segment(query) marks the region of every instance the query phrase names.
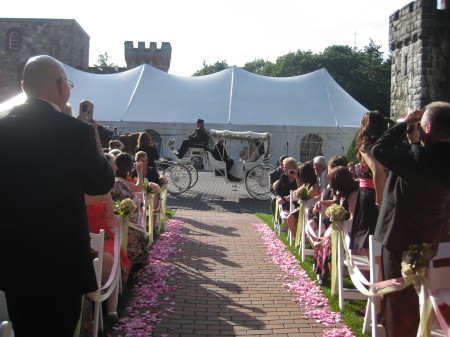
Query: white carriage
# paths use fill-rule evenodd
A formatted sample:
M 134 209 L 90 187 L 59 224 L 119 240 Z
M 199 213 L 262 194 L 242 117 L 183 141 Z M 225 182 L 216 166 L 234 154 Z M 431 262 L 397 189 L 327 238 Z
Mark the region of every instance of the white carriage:
M 211 151 L 200 148 L 190 148 L 189 156 L 176 162 L 170 164 L 165 170 L 163 174 L 170 180 L 166 190 L 173 194 L 179 194 L 184 192 L 195 185 L 198 179 L 198 172 L 192 162 L 198 162 L 201 158 L 205 170 L 210 171 L 217 177 L 225 179 L 225 181 L 233 184 L 244 183 L 249 194 L 253 197 L 260 200 L 266 200 L 270 198 L 269 174 L 275 168 L 267 163 L 270 157 L 270 141 L 271 135 L 268 133 L 258 133 L 250 131 L 245 132 L 224 130 L 216 130 L 210 129 L 210 138 L 215 142 L 222 138 L 225 142 L 225 148 L 230 157 L 235 157 L 234 164 L 229 173 L 234 177 L 230 177 L 227 171 L 225 161 L 215 159 Z

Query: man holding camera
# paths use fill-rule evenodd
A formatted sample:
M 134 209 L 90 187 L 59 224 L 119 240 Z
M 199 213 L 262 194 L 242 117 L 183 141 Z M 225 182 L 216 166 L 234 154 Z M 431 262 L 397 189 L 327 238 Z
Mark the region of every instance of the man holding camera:
M 425 107 L 425 111 L 414 111 L 409 113 L 404 120 L 385 132 L 375 144 L 372 151 L 374 157 L 390 171 L 384 192 L 374 236 L 383 246 L 383 280 L 401 277 L 401 265 L 403 252 L 409 249 L 411 244 L 433 243 L 435 250 L 439 242 L 448 241 L 449 202 L 450 190 L 450 145 L 448 141 L 450 136 L 450 103 L 434 102 Z M 387 337 L 416 336 L 419 320 L 419 308 L 418 297 L 412 285 L 403 290 L 383 296 L 383 311 Z M 407 131 L 411 147 L 409 151 L 399 147 Z
M 16 337 L 72 337 L 80 315 L 82 294 L 97 290 L 97 284 L 90 249 L 90 240 L 84 194 L 97 195 L 106 194 L 113 187 L 114 175 L 103 154 L 96 131 L 92 125 L 61 112 L 67 103 L 73 83 L 69 80 L 62 64 L 50 56 L 42 55 L 30 58 L 24 68 L 22 86 L 28 98 L 24 104 L 15 107 L 0 118 L 0 140 L 3 161 L 0 167 L 0 198 L 3 212 L 0 218 L 0 290 L 5 291 L 9 315 L 12 322 Z M 31 174 L 29 165 L 24 165 L 24 157 L 32 167 Z

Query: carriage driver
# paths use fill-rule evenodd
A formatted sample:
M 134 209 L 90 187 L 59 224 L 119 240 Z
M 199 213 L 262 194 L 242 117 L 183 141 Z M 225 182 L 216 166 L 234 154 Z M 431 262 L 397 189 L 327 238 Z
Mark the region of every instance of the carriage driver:
M 191 146 L 192 147 L 207 148 L 208 145 L 209 135 L 204 126 L 204 119 L 198 119 L 196 123 L 196 129 L 193 134 L 188 134 L 188 140 L 183 140 L 180 149 L 178 150 L 178 154 L 176 154 L 179 159 L 183 158 L 185 154 Z

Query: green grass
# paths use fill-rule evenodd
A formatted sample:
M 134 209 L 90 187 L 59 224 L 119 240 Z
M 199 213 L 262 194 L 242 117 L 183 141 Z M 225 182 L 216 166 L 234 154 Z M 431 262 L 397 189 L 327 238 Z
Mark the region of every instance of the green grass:
M 118 304 L 117 311 L 119 315 L 119 319 L 124 313 L 124 311 L 131 301 L 132 299 L 132 290 L 138 279 L 133 279 L 130 277 L 126 285 L 126 286 L 123 290 L 122 294 L 119 294 Z M 103 332 L 99 331 L 99 337 L 105 337 L 112 332 L 112 327 L 118 320 L 106 316 L 106 310 L 103 310 L 104 315 L 103 318 Z M 165 220 L 167 221 L 172 218 L 175 213 L 175 210 L 167 209 L 165 213 Z M 155 242 L 159 236 L 155 230 L 154 237 Z M 161 229 L 164 231 L 164 228 Z
M 339 310 L 339 301 L 337 296 L 332 296 L 329 284 L 325 284 L 321 288 L 324 296 L 328 298 L 331 309 L 336 312 L 341 311 L 343 322 L 348 326 L 349 326 L 357 337 L 366 337 L 371 336 L 363 333 L 362 332 L 364 317 L 360 314 L 366 305 L 366 301 L 358 300 L 345 300 L 345 304 L 343 310 Z M 306 256 L 304 262 L 301 262 L 301 257 L 298 253 L 298 249 L 295 249 L 291 246 L 289 246 L 286 232 L 281 232 L 280 240 L 285 243 L 289 250 L 296 258 L 299 262 L 299 264 L 307 273 L 311 280 L 316 281 L 317 275 L 313 269 L 313 256 Z M 273 230 L 274 230 L 272 218 L 272 214 L 260 213 L 255 213 L 255 215 L 266 223 Z M 346 288 L 352 283 L 347 276 L 344 281 Z

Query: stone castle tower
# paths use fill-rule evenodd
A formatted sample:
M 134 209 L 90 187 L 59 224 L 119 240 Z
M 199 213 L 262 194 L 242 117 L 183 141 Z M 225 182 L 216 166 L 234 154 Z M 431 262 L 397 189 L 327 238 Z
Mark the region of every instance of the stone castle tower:
M 43 54 L 52 56 L 64 63 L 73 67 L 83 70 L 87 70 L 89 62 L 89 49 L 90 37 L 78 23 L 75 19 L 39 19 L 17 18 L 0 18 L 0 103 L 22 92 L 20 85 L 23 68 L 29 57 Z
M 162 71 L 166 72 L 170 69 L 171 55 L 172 49 L 170 42 L 163 42 L 160 49 L 157 48 L 156 42 L 150 42 L 150 48 L 145 48 L 145 42 L 138 42 L 138 48 L 134 48 L 133 41 L 126 41 L 124 45 L 125 47 L 125 58 L 127 65 L 127 69 L 131 69 L 141 65 L 145 63 L 150 65 Z
M 436 0 L 415 0 L 389 16 L 389 39 L 392 56 L 391 85 L 391 117 L 395 119 L 413 109 L 420 109 L 430 102 L 438 100 L 450 101 L 450 0 L 441 0 L 439 8 Z

